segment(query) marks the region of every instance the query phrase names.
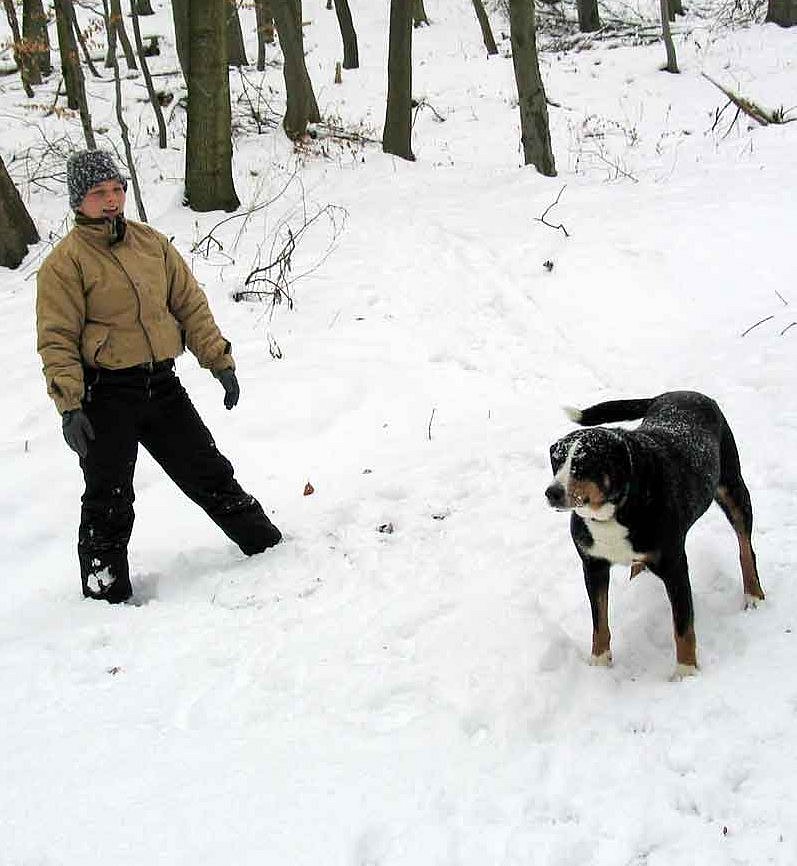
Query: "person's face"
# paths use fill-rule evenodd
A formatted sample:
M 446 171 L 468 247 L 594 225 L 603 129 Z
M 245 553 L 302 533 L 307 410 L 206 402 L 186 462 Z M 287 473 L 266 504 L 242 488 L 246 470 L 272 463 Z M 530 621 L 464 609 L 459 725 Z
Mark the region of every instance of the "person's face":
M 103 218 L 112 219 L 124 213 L 126 196 L 124 188 L 119 180 L 112 179 L 98 184 L 89 189 L 79 207 L 80 212 L 90 219 Z

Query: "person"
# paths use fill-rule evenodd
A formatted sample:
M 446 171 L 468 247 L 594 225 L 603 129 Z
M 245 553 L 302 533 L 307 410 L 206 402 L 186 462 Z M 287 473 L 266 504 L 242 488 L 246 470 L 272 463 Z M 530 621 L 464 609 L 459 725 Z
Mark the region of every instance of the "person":
M 67 186 L 76 224 L 44 260 L 37 277 L 37 344 L 49 393 L 61 415 L 64 440 L 78 455 L 85 482 L 77 544 L 83 596 L 119 603 L 132 597 L 127 551 L 134 520 L 134 470 L 139 442 L 174 481 L 247 555 L 257 554 L 278 543 L 282 537 L 255 498 L 240 488 L 229 461 L 221 454 L 175 373 L 174 360 L 187 347 L 223 386 L 225 408 L 236 406 L 240 391 L 230 344 L 221 334 L 202 291 L 182 257 L 166 237 L 145 224 L 124 219 L 126 183 L 111 154 L 98 150 L 76 151 L 67 161 Z

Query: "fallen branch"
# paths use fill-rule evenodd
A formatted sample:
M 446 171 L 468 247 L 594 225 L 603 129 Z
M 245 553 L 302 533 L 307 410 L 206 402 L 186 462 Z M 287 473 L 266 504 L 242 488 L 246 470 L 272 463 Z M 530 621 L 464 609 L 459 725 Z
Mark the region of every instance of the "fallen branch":
M 561 229 L 566 237 L 570 236 L 563 224 L 555 225 L 546 221 L 547 214 L 558 204 L 562 194 L 566 188 L 566 185 L 562 187 L 557 196 L 555 201 L 546 208 L 541 217 L 535 218 L 535 220 L 541 222 L 545 225 L 556 230 Z
M 739 109 L 761 125 L 765 126 L 771 124 L 781 124 L 792 122 L 797 118 L 786 118 L 786 112 L 782 109 L 776 109 L 772 111 L 768 111 L 757 104 L 737 94 L 715 80 L 704 71 L 701 75 L 715 86 Z
M 753 330 L 764 323 L 773 319 L 775 315 L 770 315 L 760 320 L 742 332 L 741 337 L 745 336 Z

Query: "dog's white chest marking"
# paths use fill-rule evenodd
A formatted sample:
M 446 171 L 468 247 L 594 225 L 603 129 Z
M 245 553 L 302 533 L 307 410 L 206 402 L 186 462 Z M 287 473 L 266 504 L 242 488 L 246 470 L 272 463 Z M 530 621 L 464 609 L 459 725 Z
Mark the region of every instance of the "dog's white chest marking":
M 593 545 L 584 551 L 595 558 L 604 559 L 611 563 L 630 565 L 644 557 L 641 553 L 635 552 L 628 539 L 628 529 L 614 519 L 608 520 L 586 520 L 587 528 L 593 540 Z

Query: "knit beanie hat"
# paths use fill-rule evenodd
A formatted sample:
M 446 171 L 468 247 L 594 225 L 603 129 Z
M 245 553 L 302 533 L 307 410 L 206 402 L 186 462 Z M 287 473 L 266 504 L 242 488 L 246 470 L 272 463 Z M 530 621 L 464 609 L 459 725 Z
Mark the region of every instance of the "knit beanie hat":
M 83 150 L 72 154 L 67 161 L 67 184 L 69 195 L 69 203 L 72 210 L 78 209 L 88 191 L 95 186 L 109 180 L 118 180 L 126 192 L 128 182 L 121 174 L 114 161 L 113 157 L 109 152 L 100 150 Z

